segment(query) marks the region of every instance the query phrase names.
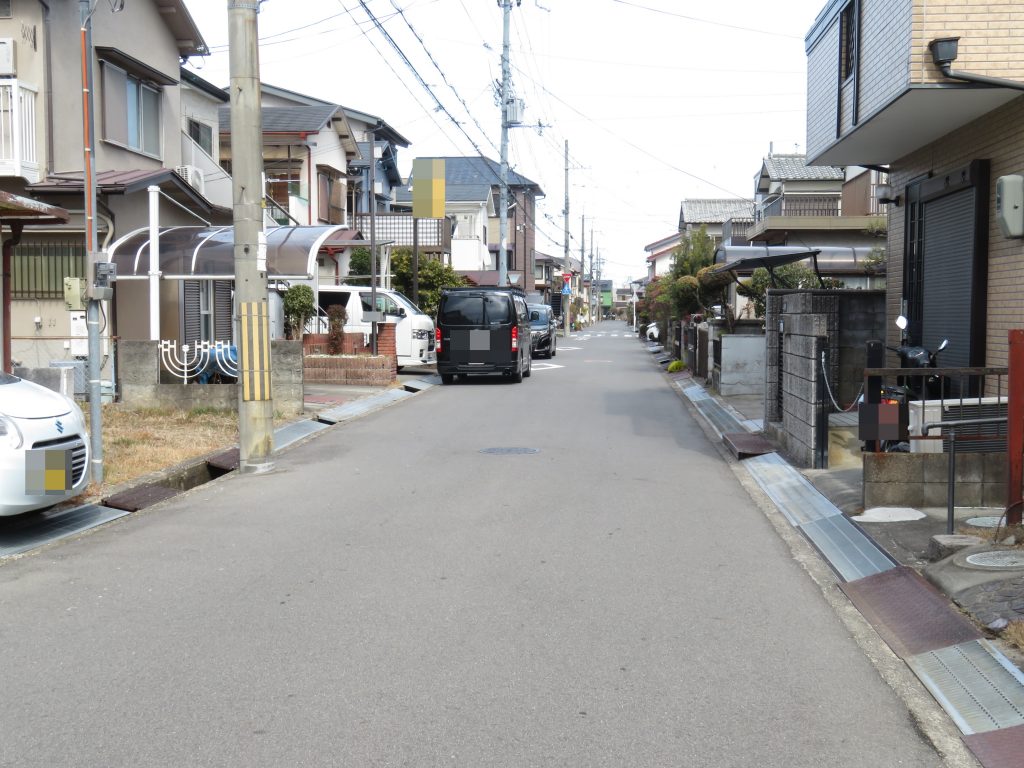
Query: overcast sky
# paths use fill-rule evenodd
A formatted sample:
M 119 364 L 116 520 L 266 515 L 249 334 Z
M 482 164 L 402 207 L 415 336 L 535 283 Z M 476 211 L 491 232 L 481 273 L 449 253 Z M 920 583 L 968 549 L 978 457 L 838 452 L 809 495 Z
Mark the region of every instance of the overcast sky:
M 804 37 L 827 0 L 720 0 L 714 3 L 685 0 L 525 0 L 511 12 L 510 54 L 514 93 L 525 102 L 524 126 L 510 131 L 510 166 L 540 185 L 547 197 L 539 202 L 537 250 L 558 256 L 563 252 L 564 142 L 569 141 L 570 251 L 579 257 L 583 215 L 588 263 L 593 229 L 593 248 L 604 260 L 603 276 L 619 283 L 646 275 L 644 245 L 676 232 L 683 197 L 752 197 L 754 176 L 773 141 L 776 153 L 804 151 L 806 70 Z M 498 0 L 266 0 L 259 15 L 261 81 L 378 115 L 412 142 L 400 155 L 401 172 L 408 176 L 414 156 L 485 155 L 500 159 L 500 117 L 494 94 L 501 77 L 502 13 Z M 229 83 L 226 0 L 185 0 L 212 53 L 189 64 L 202 77 L 222 87 Z M 371 14 L 383 26 L 392 43 L 371 20 Z

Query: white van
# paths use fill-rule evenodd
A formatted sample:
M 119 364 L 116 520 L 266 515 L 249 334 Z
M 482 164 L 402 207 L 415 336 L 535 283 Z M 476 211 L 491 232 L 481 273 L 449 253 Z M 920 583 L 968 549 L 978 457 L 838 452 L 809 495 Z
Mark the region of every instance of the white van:
M 436 363 L 434 325 L 433 320 L 401 293 L 388 289 L 376 288 L 376 311 L 383 313 L 385 323 L 395 324 L 397 367 L 427 365 Z M 318 320 L 326 333 L 326 314 L 329 307 L 336 304 L 346 306 L 347 318 L 344 330 L 349 333 L 362 333 L 369 338 L 371 331 L 371 322 L 364 319 L 364 314 L 373 310 L 371 288 L 367 286 L 338 285 L 334 286 L 320 286 L 318 290 Z

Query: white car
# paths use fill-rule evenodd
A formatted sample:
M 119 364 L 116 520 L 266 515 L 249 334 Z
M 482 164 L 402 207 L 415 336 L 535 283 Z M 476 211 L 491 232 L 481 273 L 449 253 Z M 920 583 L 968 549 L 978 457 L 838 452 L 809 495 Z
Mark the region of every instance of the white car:
M 89 482 L 89 443 L 84 415 L 79 407 L 70 399 L 56 392 L 0 371 L 0 516 L 10 516 L 48 507 L 80 494 Z

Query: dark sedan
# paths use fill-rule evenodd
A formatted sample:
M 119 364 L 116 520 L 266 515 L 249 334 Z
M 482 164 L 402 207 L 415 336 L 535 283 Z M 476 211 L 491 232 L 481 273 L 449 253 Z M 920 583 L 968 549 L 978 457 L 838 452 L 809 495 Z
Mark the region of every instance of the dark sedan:
M 532 352 L 533 356 L 551 358 L 556 355 L 557 339 L 557 321 L 550 306 L 545 305 L 529 304 L 531 330 Z

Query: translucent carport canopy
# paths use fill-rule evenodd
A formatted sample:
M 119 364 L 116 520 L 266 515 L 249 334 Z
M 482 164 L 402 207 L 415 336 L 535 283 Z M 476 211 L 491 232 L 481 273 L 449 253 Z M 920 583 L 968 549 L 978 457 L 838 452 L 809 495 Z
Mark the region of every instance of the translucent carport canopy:
M 181 227 L 162 228 L 159 233 L 159 271 L 164 279 L 234 280 L 234 259 L 234 226 L 208 227 Z M 340 248 L 363 244 L 356 231 L 342 226 L 285 226 L 266 229 L 267 278 L 271 280 L 309 280 L 317 274 L 317 254 L 324 246 L 335 245 Z M 117 280 L 147 279 L 149 275 L 149 255 L 150 229 L 145 227 L 134 231 L 115 241 L 109 249 L 109 260 L 115 264 Z

